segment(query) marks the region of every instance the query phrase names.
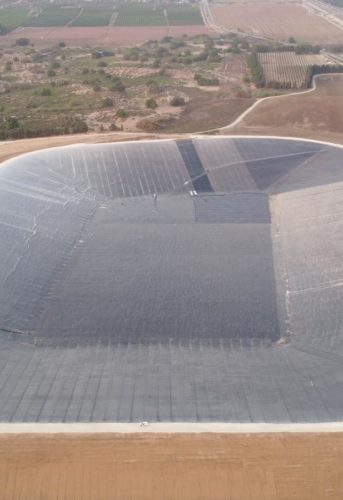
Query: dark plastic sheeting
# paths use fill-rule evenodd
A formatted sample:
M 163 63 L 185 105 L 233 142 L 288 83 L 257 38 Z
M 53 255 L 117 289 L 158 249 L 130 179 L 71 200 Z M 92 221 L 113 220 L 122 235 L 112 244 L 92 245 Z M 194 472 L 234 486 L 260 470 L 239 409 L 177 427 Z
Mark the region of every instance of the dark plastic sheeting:
M 337 148 L 308 142 L 284 140 L 206 138 L 185 142 L 163 141 L 60 148 L 25 155 L 2 165 L 0 172 L 0 421 L 213 421 L 258 422 L 342 420 L 343 414 L 342 384 L 343 380 L 343 247 L 342 230 L 343 152 Z M 215 193 L 192 196 L 188 192 L 193 174 L 184 147 L 196 158 Z

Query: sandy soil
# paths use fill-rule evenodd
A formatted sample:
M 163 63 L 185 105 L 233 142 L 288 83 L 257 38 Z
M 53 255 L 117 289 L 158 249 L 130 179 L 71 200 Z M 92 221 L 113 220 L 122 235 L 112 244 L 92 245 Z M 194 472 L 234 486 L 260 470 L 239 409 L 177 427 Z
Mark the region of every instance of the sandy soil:
M 343 458 L 343 434 L 247 434 L 153 435 L 143 434 L 119 435 L 113 434 L 66 436 L 0 435 L 0 498 L 33 500 L 68 499 L 160 500 L 164 499 L 179 500 L 308 500 L 341 499 L 343 488 L 342 462 Z
M 224 133 L 282 135 L 318 139 L 343 143 L 343 75 L 324 75 L 317 78 L 317 89 L 308 93 L 270 99 L 263 101 L 244 118 L 240 124 L 233 128 L 224 129 Z
M 281 40 L 287 40 L 291 35 L 298 41 L 305 41 L 315 43 L 341 43 L 343 38 L 343 31 L 328 22 L 320 16 L 308 12 L 305 8 L 300 5 L 288 3 L 255 2 L 253 3 L 215 4 L 211 7 L 216 23 L 230 29 L 242 31 L 251 34 Z
M 20 37 L 28 37 L 36 46 L 45 47 L 49 47 L 63 41 L 69 46 L 97 46 L 101 47 L 112 46 L 128 46 L 142 43 L 150 39 L 160 39 L 167 35 L 178 37 L 186 34 L 189 36 L 194 36 L 198 34 L 214 34 L 207 26 L 200 25 L 196 26 L 127 27 L 71 27 L 37 28 L 19 28 L 7 35 L 1 37 L 1 45 L 12 45 L 14 41 Z

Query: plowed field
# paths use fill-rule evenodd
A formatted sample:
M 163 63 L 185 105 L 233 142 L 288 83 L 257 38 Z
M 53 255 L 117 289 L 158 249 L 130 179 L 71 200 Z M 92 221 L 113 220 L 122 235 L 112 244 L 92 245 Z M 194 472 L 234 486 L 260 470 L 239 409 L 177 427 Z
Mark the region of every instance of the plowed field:
M 310 13 L 300 5 L 289 3 L 274 3 L 248 3 L 244 4 L 236 3 L 228 5 L 224 4 L 215 4 L 211 7 L 217 24 L 233 30 L 240 30 L 246 33 L 265 37 L 277 40 L 287 40 L 292 36 L 298 41 L 327 44 L 330 43 L 341 43 L 343 38 L 343 31 L 319 16 Z

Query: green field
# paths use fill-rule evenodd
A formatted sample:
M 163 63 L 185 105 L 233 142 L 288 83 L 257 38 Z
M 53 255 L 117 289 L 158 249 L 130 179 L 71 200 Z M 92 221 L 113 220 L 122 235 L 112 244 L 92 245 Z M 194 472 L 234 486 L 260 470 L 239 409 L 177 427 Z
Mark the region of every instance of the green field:
M 82 8 L 78 7 L 46 6 L 39 15 L 27 17 L 28 10 L 24 8 L 6 8 L 0 9 L 0 24 L 10 31 L 20 26 L 35 27 L 45 27 L 64 26 L 68 25 L 84 27 L 101 26 L 108 26 L 113 13 L 112 3 L 97 4 L 91 3 Z M 115 26 L 147 26 L 186 25 L 201 25 L 203 22 L 198 6 L 184 5 L 178 5 L 170 3 L 161 6 L 153 3 L 148 4 L 135 2 L 118 3 L 116 9 L 117 16 L 115 22 Z
M 107 26 L 110 20 L 114 10 L 107 10 L 91 9 L 85 8 L 79 17 L 75 19 L 75 21 L 70 25 L 73 26 L 89 27 L 96 26 Z
M 22 25 L 25 20 L 27 16 L 27 9 L 23 8 L 2 8 L 0 11 L 0 24 L 9 31 L 10 31 Z
M 166 7 L 167 12 L 168 22 L 170 26 L 177 25 L 203 25 L 203 20 L 199 8 L 194 6 L 186 5 L 170 5 Z
M 167 21 L 164 13 L 164 8 L 149 4 L 134 3 L 120 4 L 117 9 L 118 15 L 115 22 L 115 26 L 167 26 Z
M 60 26 L 64 26 L 67 24 L 79 14 L 80 10 L 79 8 L 63 8 L 50 6 L 45 8 L 39 16 L 35 17 L 28 17 L 22 26 L 35 27 L 43 27 Z

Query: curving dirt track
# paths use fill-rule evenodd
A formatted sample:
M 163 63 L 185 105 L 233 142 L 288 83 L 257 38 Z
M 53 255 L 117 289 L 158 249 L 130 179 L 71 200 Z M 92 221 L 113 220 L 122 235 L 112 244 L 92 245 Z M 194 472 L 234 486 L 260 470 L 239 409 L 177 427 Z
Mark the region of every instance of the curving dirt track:
M 300 137 L 332 141 L 343 144 L 343 75 L 322 75 L 316 79 L 316 89 L 310 92 L 266 99 L 254 107 L 236 126 L 224 128 L 223 132 L 237 134 L 267 134 L 285 136 Z

